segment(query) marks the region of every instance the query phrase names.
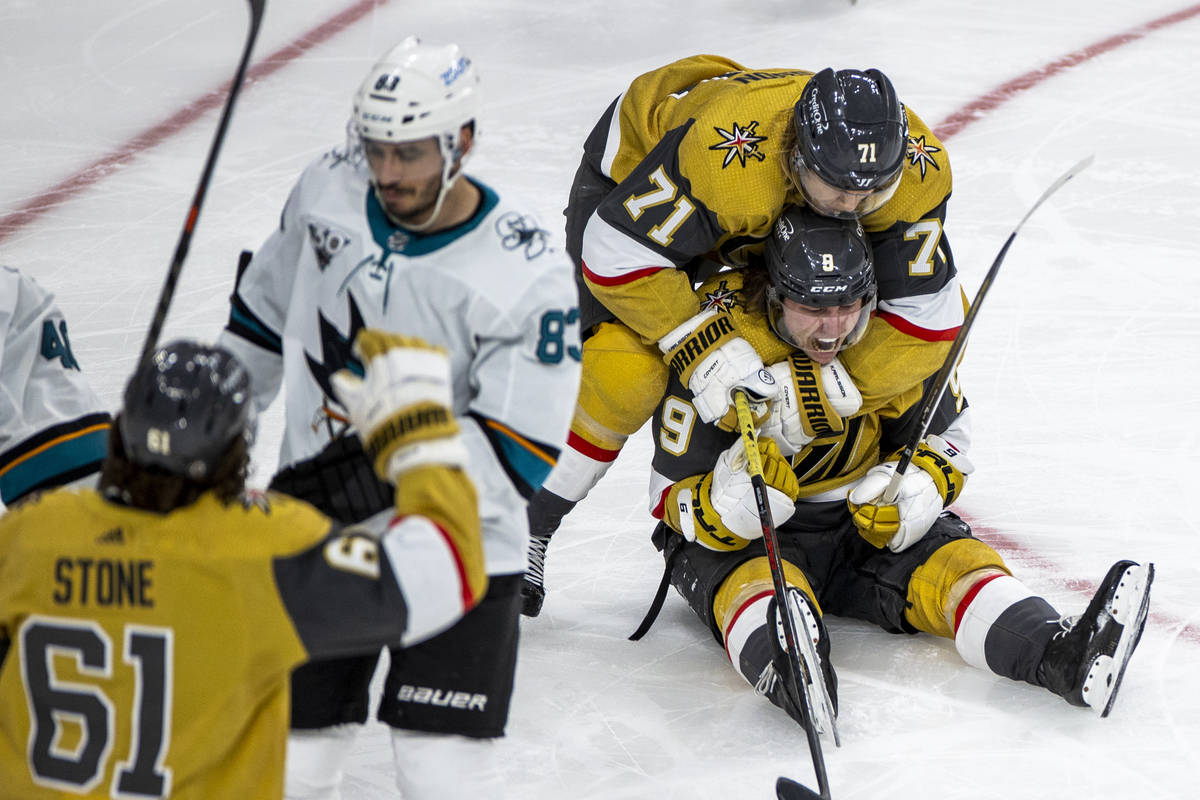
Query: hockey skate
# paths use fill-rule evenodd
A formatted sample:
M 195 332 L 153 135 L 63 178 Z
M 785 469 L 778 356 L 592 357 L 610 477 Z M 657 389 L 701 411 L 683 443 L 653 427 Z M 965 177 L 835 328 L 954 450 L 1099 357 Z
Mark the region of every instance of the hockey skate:
M 550 535 L 541 535 L 536 533 L 531 535 L 529 544 L 527 569 L 521 587 L 521 595 L 522 601 L 521 612 L 524 616 L 531 617 L 539 616 L 545 598 L 544 575 L 546 552 L 550 539 Z
M 1154 576 L 1154 564 L 1141 565 L 1124 559 L 1112 566 L 1086 609 L 1080 616 L 1060 619 L 1062 630 L 1056 633 L 1048 645 L 1037 670 L 1038 683 L 1075 705 L 1090 707 L 1105 717 L 1111 710 L 1127 664 L 1140 639 L 1147 617 L 1150 589 Z
M 837 678 L 829 658 L 830 646 L 825 626 L 807 598 L 800 590 L 789 586 L 788 597 L 798 641 L 802 673 L 799 677 L 807 698 L 808 715 L 817 734 L 832 733 L 835 743 L 841 745 L 836 725 L 837 707 Z M 805 715 L 799 698 L 793 695 L 791 687 L 791 658 L 786 649 L 783 624 L 778 615 L 776 602 L 773 597 L 768 609 L 768 624 L 773 627 L 775 635 L 770 637 L 772 649 L 772 660 L 763 671 L 755 687 L 756 692 L 763 695 L 782 708 L 797 722 L 806 727 Z

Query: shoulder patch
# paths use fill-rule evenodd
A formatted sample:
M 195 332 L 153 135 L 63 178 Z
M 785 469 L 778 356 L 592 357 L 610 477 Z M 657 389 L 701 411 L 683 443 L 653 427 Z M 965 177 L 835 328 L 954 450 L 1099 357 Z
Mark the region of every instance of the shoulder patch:
M 765 160 L 765 156 L 758 145 L 767 141 L 768 137 L 756 135 L 759 123 L 756 119 L 743 126 L 735 122 L 727 129 L 717 126 L 713 128 L 723 139 L 707 148 L 713 151 L 724 152 L 722 169 L 728 167 L 736 157 L 744 169 L 747 165 L 747 159 L 752 159 L 760 162 Z
M 909 136 L 906 156 L 910 164 L 919 168 L 922 181 L 924 180 L 928 167 L 940 172 L 941 168 L 935 155 L 942 152 L 942 148 L 936 146 L 931 142 L 927 142 L 925 135 Z
M 501 240 L 501 246 L 508 250 L 523 249 L 526 260 L 532 260 L 540 256 L 549 249 L 549 232 L 539 226 L 534 218 L 510 210 L 499 217 L 495 224 L 495 229 Z

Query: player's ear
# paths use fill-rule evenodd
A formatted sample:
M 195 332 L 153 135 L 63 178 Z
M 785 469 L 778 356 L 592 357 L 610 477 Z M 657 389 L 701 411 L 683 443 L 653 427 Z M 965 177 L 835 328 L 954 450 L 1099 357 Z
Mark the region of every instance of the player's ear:
M 458 152 L 458 158 L 460 159 L 466 156 L 470 151 L 473 146 L 475 129 L 474 121 L 471 121 L 461 127 L 460 134 Z

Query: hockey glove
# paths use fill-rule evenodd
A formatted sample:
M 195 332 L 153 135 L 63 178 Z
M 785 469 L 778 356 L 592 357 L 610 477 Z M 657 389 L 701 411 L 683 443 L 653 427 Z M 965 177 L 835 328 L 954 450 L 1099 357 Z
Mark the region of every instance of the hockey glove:
M 433 346 L 420 339 L 364 328 L 355 339 L 354 352 L 365 366 L 365 378 L 360 379 L 347 370 L 337 371 L 331 380 L 334 389 L 364 441 L 365 448 L 381 478 L 394 482 L 399 474 L 418 466 L 429 465 L 466 466 L 467 454 L 459 435 L 459 427 L 451 408 L 450 365 L 444 350 Z
M 752 539 L 762 537 L 762 527 L 746 462 L 744 447 L 740 439 L 721 454 L 712 472 L 687 478 L 674 484 L 668 492 L 664 508 L 665 521 L 689 541 L 694 541 L 709 549 L 719 551 L 735 551 L 746 547 Z M 798 479 L 771 439 L 760 439 L 758 444 L 773 522 L 779 526 L 795 512 L 795 500 L 799 493 Z
M 778 391 L 773 379 L 763 368 L 762 360 L 752 346 L 739 335 L 730 314 L 709 309 L 698 314 L 671 331 L 658 342 L 667 362 L 693 394 L 693 404 L 704 422 L 711 423 L 721 419 L 732 406 L 731 392 L 735 388 L 744 388 L 752 397 L 764 400 L 772 399 Z
M 845 428 L 843 420 L 857 413 L 862 404 L 862 396 L 839 359 L 835 357 L 829 364 L 819 365 L 802 353 L 795 353 L 786 360 L 766 368 L 780 388 L 779 395 L 771 404 L 771 412 L 759 434 L 777 440 L 783 455 L 794 455 L 816 438 L 839 433 Z
M 877 548 L 887 547 L 894 552 L 901 552 L 922 538 L 945 507 L 950 505 L 960 494 L 967 475 L 973 471 L 973 466 L 965 454 L 939 436 L 929 434 L 921 444 L 901 478 L 895 503 L 882 504 L 882 496 L 894 473 L 900 453 L 893 454 L 892 459 L 870 469 L 848 496 L 848 503 L 854 524 L 865 539 Z

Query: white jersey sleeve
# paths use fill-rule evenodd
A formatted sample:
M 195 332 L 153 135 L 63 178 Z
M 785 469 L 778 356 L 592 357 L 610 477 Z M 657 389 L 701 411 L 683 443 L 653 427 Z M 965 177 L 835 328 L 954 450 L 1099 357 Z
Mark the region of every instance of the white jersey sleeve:
M 217 344 L 231 352 L 247 366 L 252 377 L 251 387 L 258 412 L 264 411 L 277 396 L 283 381 L 282 339 L 299 259 L 307 234 L 299 219 L 301 181 L 292 191 L 281 215 L 279 226 L 255 253 L 243 253 L 230 306 L 230 315 L 225 328 L 218 337 Z
M 7 266 L 0 268 L 0 499 L 7 505 L 37 490 L 94 478 L 105 455 L 111 418 L 85 379 L 70 345 L 66 322 L 51 295 L 29 277 Z

